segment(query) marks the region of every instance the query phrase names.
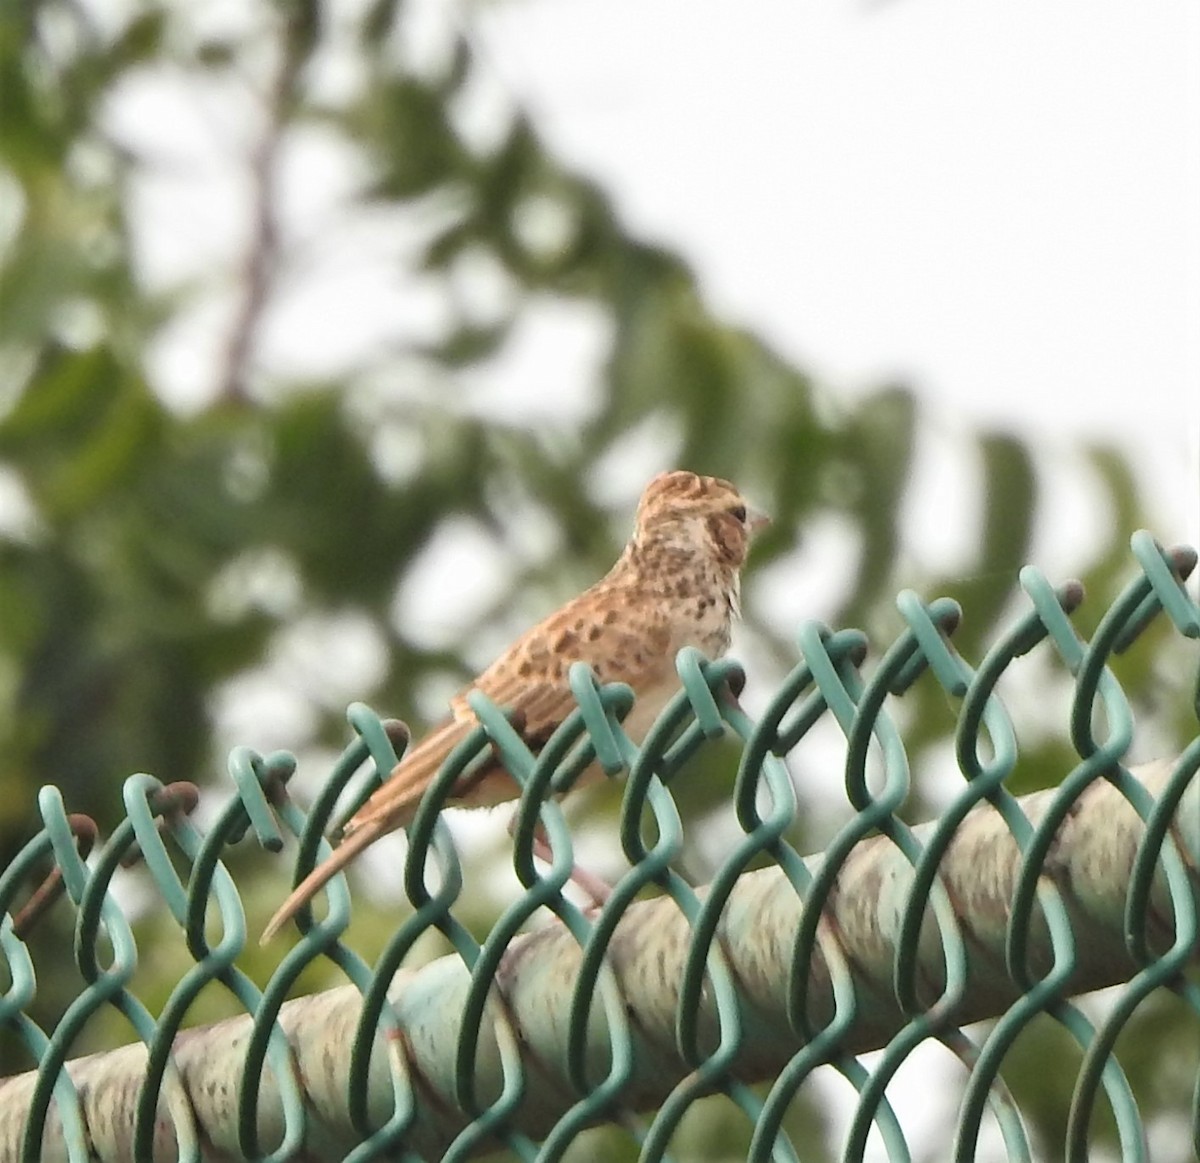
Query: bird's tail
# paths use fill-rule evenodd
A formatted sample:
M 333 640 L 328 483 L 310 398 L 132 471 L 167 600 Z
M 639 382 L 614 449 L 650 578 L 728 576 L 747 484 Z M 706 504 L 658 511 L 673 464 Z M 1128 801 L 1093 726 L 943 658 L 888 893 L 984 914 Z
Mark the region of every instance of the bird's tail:
M 393 774 L 367 801 L 345 825 L 342 840 L 332 854 L 312 871 L 289 895 L 265 927 L 260 943 L 266 943 L 335 875 L 342 870 L 358 855 L 385 834 L 403 826 L 410 821 L 418 803 L 452 747 L 473 728 L 474 724 L 451 720 L 432 732 L 401 760 Z
M 289 895 L 267 924 L 260 940 L 260 944 L 266 944 L 294 915 L 305 904 L 335 875 L 344 869 L 355 857 L 389 830 L 381 821 L 372 826 L 364 826 L 349 834 L 327 859 L 317 866 Z
M 448 720 L 434 729 L 403 757 L 390 776 L 343 826 L 343 845 L 363 830 L 379 825 L 383 828 L 374 835 L 399 828 L 410 821 L 421 798 L 450 752 L 477 724 L 473 721 Z

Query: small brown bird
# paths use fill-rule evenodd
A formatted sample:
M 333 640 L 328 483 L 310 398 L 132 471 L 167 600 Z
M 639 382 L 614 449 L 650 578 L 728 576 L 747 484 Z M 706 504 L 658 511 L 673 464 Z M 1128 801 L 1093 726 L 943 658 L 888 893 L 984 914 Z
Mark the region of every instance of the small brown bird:
M 728 650 L 732 620 L 738 613 L 740 571 L 746 558 L 750 533 L 766 522 L 727 481 L 682 470 L 659 474 L 647 485 L 637 508 L 634 534 L 609 574 L 526 633 L 451 701 L 452 716 L 405 754 L 388 779 L 346 824 L 340 846 L 289 895 L 263 932 L 264 943 L 333 876 L 380 837 L 411 822 L 421 798 L 452 748 L 479 724 L 465 697 L 475 689 L 512 713 L 526 743 L 536 754 L 576 704 L 568 683 L 568 670 L 577 660 L 589 664 L 602 682 L 626 682 L 637 698 L 622 727 L 637 743 L 680 684 L 674 662 L 678 650 L 691 645 L 713 660 Z M 520 788 L 497 761 L 483 776 L 473 775 L 457 802 L 470 807 L 490 806 L 519 797 Z

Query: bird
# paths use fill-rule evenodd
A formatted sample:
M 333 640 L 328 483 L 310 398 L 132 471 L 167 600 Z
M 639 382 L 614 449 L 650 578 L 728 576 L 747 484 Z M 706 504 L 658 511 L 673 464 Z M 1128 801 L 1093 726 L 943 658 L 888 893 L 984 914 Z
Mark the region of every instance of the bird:
M 452 749 L 479 724 L 466 696 L 477 690 L 508 713 L 535 755 L 576 705 L 567 674 L 575 662 L 588 663 L 601 683 L 624 682 L 632 688 L 636 701 L 621 726 L 636 744 L 681 684 L 673 661 L 681 648 L 694 647 L 711 660 L 728 650 L 733 620 L 740 615 L 740 579 L 752 534 L 769 521 L 726 480 L 681 469 L 660 473 L 646 485 L 636 509 L 633 534 L 609 573 L 525 633 L 451 700 L 451 715 L 403 754 L 388 778 L 344 825 L 339 845 L 289 895 L 266 926 L 261 940 L 266 943 L 326 882 L 382 836 L 411 823 L 420 800 Z M 496 758 L 452 789 L 449 803 L 469 807 L 491 806 L 518 798 L 522 789 Z

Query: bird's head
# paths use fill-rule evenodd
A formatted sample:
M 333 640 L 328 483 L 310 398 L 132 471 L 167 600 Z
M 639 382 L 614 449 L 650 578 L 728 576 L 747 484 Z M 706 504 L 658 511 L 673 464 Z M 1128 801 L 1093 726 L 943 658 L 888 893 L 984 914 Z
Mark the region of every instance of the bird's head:
M 736 571 L 744 565 L 751 533 L 769 522 L 767 517 L 751 507 L 731 483 L 724 479 L 678 470 L 659 474 L 650 481 L 642 495 L 636 514 L 634 542 L 646 546 L 652 544 L 693 553 L 698 551 L 710 556 L 723 567 Z

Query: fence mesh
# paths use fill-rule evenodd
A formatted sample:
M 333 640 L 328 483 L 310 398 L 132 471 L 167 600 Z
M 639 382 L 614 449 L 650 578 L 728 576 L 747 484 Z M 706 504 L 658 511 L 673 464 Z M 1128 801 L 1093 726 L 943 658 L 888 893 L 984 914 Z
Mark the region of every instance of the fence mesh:
M 1191 743 L 1147 767 L 1126 767 L 1134 739 L 1134 713 L 1108 664 L 1156 623 L 1191 641 L 1200 636 L 1200 609 L 1182 586 L 1197 561 L 1192 549 L 1164 550 L 1144 532 L 1133 539 L 1136 574 L 1086 641 L 1071 618 L 1084 596 L 1075 582 L 1056 589 L 1032 567 L 1020 574 L 1028 607 L 973 667 L 952 646 L 961 611 L 952 600 L 898 596 L 905 629 L 872 667 L 864 634 L 807 623 L 799 632 L 800 660 L 755 721 L 739 707 L 740 665 L 680 654 L 683 688 L 638 747 L 619 728 L 633 695 L 577 666 L 570 676 L 579 706 L 538 757 L 530 754 L 500 708 L 476 699 L 479 728 L 448 760 L 410 827 L 403 886 L 410 906 L 373 965 L 342 941 L 352 907 L 344 878 L 330 884 L 323 920 L 302 912 L 299 937 L 261 989 L 238 960 L 257 955 L 232 870 L 232 847 L 250 833 L 273 854 L 295 835 L 297 880 L 327 851 L 323 836 L 350 781 L 390 771 L 407 733 L 358 704 L 348 712 L 354 736 L 307 813 L 287 795 L 295 760 L 237 748 L 228 765 L 237 794 L 207 830 L 195 822 L 196 789 L 135 774 L 122 784 L 126 819 L 101 845 L 93 822 L 68 813 L 55 787 L 41 790 L 42 831 L 0 875 L 0 947 L 9 985 L 0 999 L 0 1024 L 31 1067 L 0 1082 L 0 1159 L 458 1159 L 501 1148 L 520 1159 L 588 1158 L 588 1127 L 618 1124 L 642 1159 L 667 1159 L 685 1115 L 704 1096 L 723 1094 L 744 1121 L 750 1159 L 797 1160 L 788 1117 L 821 1067 L 841 1074 L 854 1093 L 841 1157 L 911 1159 L 900 1100 L 888 1088 L 922 1045 L 936 1042 L 961 1060 L 964 1082 L 954 1128 L 927 1157 L 964 1159 L 991 1158 L 1034 1159 L 1039 1149 L 1000 1075 L 1012 1048 L 1043 1014 L 1075 1045 L 1074 1099 L 1053 1154 L 1086 1160 L 1099 1105 L 1110 1110 L 1119 1158 L 1150 1159 L 1146 1126 L 1114 1047 L 1146 999 L 1172 990 L 1195 1045 L 1200 1023 L 1200 780 L 1200 665 L 1189 710 Z M 511 863 L 524 890 L 479 941 L 463 918 L 463 862 L 440 809 L 463 769 L 493 747 L 524 788 L 514 826 Z M 1074 684 L 1066 731 L 1075 757 L 1053 789 L 1018 798 L 1008 788 L 1020 757 L 1016 730 L 995 689 L 1017 658 L 1034 650 L 1056 654 Z M 684 835 L 671 780 L 698 752 L 732 736 L 741 746 L 733 801 L 739 833 L 708 886 L 692 887 L 677 869 Z M 582 906 L 567 885 L 575 849 L 558 797 L 593 760 L 624 780 L 619 839 L 629 866 L 602 907 Z M 909 825 L 910 765 L 895 709 L 926 671 L 955 708 L 958 787 L 928 824 Z M 787 838 L 801 805 L 785 759 L 823 722 L 843 733 L 842 777 L 852 816 L 818 856 L 803 859 Z M 140 998 L 130 986 L 141 957 L 130 919 L 147 906 L 112 891 L 117 870 L 140 855 L 155 893 L 180 927 L 192 964 L 166 997 Z M 73 960 L 86 985 L 48 1029 L 34 1022 L 39 976 L 31 939 L 63 896 L 75 910 Z M 133 1030 L 134 1043 L 73 1060 L 100 1015 L 115 1010 Z M 1200 1076 L 1189 1111 L 1181 1113 L 1170 1158 L 1200 1158 Z M 245 1016 L 188 1029 L 198 997 L 221 987 Z M 306 968 L 331 961 L 351 984 L 288 1002 Z M 453 952 L 412 969 L 414 949 L 436 931 Z M 1070 999 L 1112 984 L 1121 986 L 1098 1013 Z M 532 856 L 539 827 L 554 854 L 548 865 Z

